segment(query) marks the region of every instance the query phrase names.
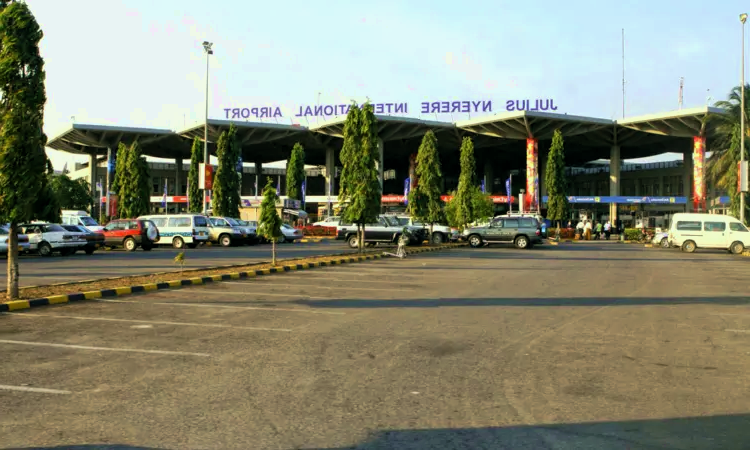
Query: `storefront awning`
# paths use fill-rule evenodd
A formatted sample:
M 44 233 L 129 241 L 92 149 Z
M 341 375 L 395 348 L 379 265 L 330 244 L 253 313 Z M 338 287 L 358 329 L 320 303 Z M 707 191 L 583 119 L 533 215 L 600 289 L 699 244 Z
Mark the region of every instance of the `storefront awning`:
M 283 209 L 283 213 L 297 216 L 302 219 L 304 219 L 308 217 L 308 215 L 305 211 L 301 210 L 289 209 Z

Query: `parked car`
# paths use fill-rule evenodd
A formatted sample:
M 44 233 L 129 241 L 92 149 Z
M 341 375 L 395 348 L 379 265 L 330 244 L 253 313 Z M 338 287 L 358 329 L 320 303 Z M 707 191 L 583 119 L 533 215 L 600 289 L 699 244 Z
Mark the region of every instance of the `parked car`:
M 155 246 L 159 239 L 159 232 L 157 227 L 152 221 L 143 219 L 118 219 L 110 222 L 105 226 L 102 232 L 104 236 L 106 246 L 112 248 L 122 246 L 128 251 L 135 251 L 139 246 L 145 251 L 150 251 Z
M 369 224 L 365 225 L 365 243 L 369 245 L 384 244 L 395 244 L 403 233 L 404 226 L 408 228 L 410 232 L 410 241 L 409 245 L 421 245 L 427 237 L 427 232 L 424 228 L 405 225 L 401 225 L 395 217 L 391 216 L 379 216 L 377 223 Z M 340 223 L 337 229 L 336 240 L 345 240 L 351 248 L 358 248 L 357 228 L 356 225 Z
M 37 222 L 29 224 L 24 224 L 18 225 L 22 232 L 27 235 L 30 243 L 30 251 L 36 251 L 42 256 L 48 257 L 57 252 L 64 256 L 72 255 L 84 239 L 75 234 L 69 232 L 60 225 L 43 222 Z
M 317 226 L 326 227 L 335 227 L 339 224 L 340 220 L 340 216 L 330 216 L 320 221 L 313 223 L 312 226 L 314 226 L 319 227 Z
M 83 226 L 77 225 L 67 225 L 63 224 L 62 227 L 70 232 L 79 233 L 85 240 L 76 250 L 83 250 L 87 255 L 91 255 L 98 249 L 104 247 L 105 237 L 102 232 L 94 232 Z
M 668 248 L 672 247 L 669 241 L 669 233 L 667 232 L 658 232 L 660 233 L 655 233 L 654 237 L 652 240 L 652 244 L 654 245 L 658 245 L 664 248 Z
M 485 245 L 500 243 L 511 243 L 520 249 L 532 248 L 533 246 L 542 242 L 540 224 L 534 217 L 508 217 L 494 219 L 486 226 L 468 228 L 464 233 L 469 244 L 473 249 Z
M 218 242 L 222 246 L 227 247 L 231 245 L 243 244 L 247 244 L 255 241 L 255 232 L 251 236 L 248 227 L 239 224 L 236 219 L 225 217 L 210 217 L 209 219 L 212 229 L 216 228 L 216 232 L 211 230 L 210 236 L 214 242 Z
M 294 242 L 294 241 L 302 238 L 303 234 L 301 230 L 296 229 L 290 225 L 286 224 L 282 224 L 281 229 L 282 234 L 282 238 L 280 238 L 280 242 Z
M 102 226 L 85 211 L 71 210 L 62 210 L 62 225 L 77 225 L 82 226 L 91 231 L 101 231 L 104 227 Z
M 0 254 L 7 256 L 8 252 L 9 234 L 9 228 L 0 225 Z M 28 236 L 24 234 L 18 234 L 18 254 L 27 253 L 30 249 L 30 245 Z
M 169 214 L 167 215 L 151 215 L 139 217 L 139 220 L 148 220 L 155 224 L 158 231 L 157 245 L 171 245 L 177 249 L 183 249 L 186 245 L 190 248 L 195 248 L 200 244 L 208 242 L 210 231 L 208 217 L 198 214 Z
M 724 215 L 697 213 L 677 213 L 672 216 L 668 237 L 670 244 L 679 247 L 685 252 L 692 253 L 698 248 L 725 249 L 735 254 L 741 254 L 746 247 L 750 247 L 750 232 L 740 221 L 733 217 Z
M 246 226 L 255 230 L 256 240 L 257 243 L 264 244 L 269 242 L 266 238 L 259 234 L 258 229 L 259 231 L 259 225 L 257 221 L 250 221 L 238 220 L 238 221 L 241 225 Z
M 407 225 L 424 229 L 424 234 L 430 238 L 430 242 L 438 245 L 444 242 L 456 241 L 459 237 L 458 231 L 444 224 L 432 224 L 432 234 L 430 237 L 430 225 L 419 222 L 415 222 L 414 219 L 408 216 L 395 216 L 401 225 Z

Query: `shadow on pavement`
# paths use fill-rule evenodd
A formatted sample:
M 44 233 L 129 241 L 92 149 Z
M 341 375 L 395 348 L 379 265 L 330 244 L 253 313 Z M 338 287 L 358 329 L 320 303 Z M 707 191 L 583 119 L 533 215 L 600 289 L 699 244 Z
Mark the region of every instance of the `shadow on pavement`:
M 296 300 L 293 302 L 315 308 L 425 308 L 448 307 L 493 306 L 545 307 L 568 306 L 584 306 L 588 307 L 607 306 L 633 306 L 695 304 L 744 305 L 750 304 L 750 297 L 724 297 L 667 297 L 662 298 L 646 297 L 630 297 L 608 298 L 604 297 L 588 298 L 469 298 L 465 299 L 455 298 L 409 299 L 366 299 Z
M 355 446 L 341 447 L 299 447 L 308 449 L 329 450 L 358 449 L 364 450 L 377 449 L 439 449 L 443 450 L 466 449 L 496 449 L 500 450 L 537 449 L 584 450 L 605 449 L 609 450 L 664 449 L 747 449 L 750 445 L 750 416 L 745 414 L 682 418 L 590 423 L 474 428 L 403 430 L 385 430 L 374 433 L 369 439 Z
M 165 448 L 145 447 L 125 445 L 109 444 L 88 444 L 86 445 L 71 445 L 48 447 L 22 447 L 6 448 L 2 450 L 170 450 Z

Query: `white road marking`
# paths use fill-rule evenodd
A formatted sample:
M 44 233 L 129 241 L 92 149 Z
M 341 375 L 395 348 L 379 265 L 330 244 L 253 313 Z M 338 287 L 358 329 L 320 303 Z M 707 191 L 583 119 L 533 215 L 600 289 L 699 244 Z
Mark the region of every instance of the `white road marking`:
M 285 277 L 285 279 L 304 280 L 306 279 L 315 281 L 318 280 L 326 281 L 343 282 L 371 283 L 394 283 L 398 282 L 407 283 L 413 282 L 421 284 L 443 284 L 444 282 L 423 281 L 399 280 L 373 280 L 351 279 L 330 278 L 326 277 L 321 277 L 310 275 L 311 276 L 290 277 Z M 394 276 L 402 277 L 402 274 L 394 274 Z
M 151 354 L 174 355 L 207 357 L 211 355 L 203 353 L 183 352 L 173 351 L 153 350 L 122 348 L 100 347 L 63 344 L 22 341 L 4 340 L 0 340 L 0 343 L 21 345 L 34 346 L 42 346 L 62 348 L 67 348 L 85 350 L 107 351 L 122 352 L 145 353 Z
M 723 330 L 727 332 L 744 333 L 750 333 L 750 330 L 746 330 L 728 329 Z
M 162 302 L 158 302 L 119 300 L 113 300 L 97 299 L 98 302 L 127 303 L 149 305 L 185 306 L 192 307 L 218 308 L 227 309 L 252 310 L 259 310 L 283 312 L 294 312 L 314 314 L 335 315 L 343 315 L 347 313 L 341 312 L 320 311 L 305 309 L 280 308 L 262 307 L 250 307 L 196 303 L 184 303 Z
M 258 292 L 254 290 L 250 291 L 221 290 L 217 288 L 206 288 L 204 289 L 198 288 L 196 289 L 191 289 L 190 292 L 196 292 L 213 294 L 217 294 L 221 293 L 225 294 L 244 295 L 266 295 L 271 296 L 294 297 L 298 298 L 321 299 L 331 298 L 329 297 L 322 297 L 296 294 L 274 293 L 268 293 Z M 180 291 L 164 291 L 163 293 L 176 293 Z M 236 284 L 243 284 L 249 287 L 248 283 L 243 283 L 239 282 Z M 227 284 L 226 282 L 221 284 Z
M 240 329 L 258 331 L 270 331 L 291 332 L 291 329 L 234 326 L 221 324 L 209 324 L 187 323 L 164 321 L 134 320 L 127 319 L 107 318 L 76 316 L 41 314 L 21 313 L 10 314 L 16 317 L 39 317 L 62 318 L 81 320 L 108 321 L 113 322 L 138 323 L 145 324 L 170 325 L 179 326 L 188 326 L 212 328 L 221 328 Z M 150 328 L 152 325 L 140 325 L 139 328 Z
M 720 316 L 750 316 L 750 314 L 741 314 L 723 313 L 713 313 L 709 315 Z
M 322 286 L 314 284 L 292 284 L 294 285 L 286 284 L 260 283 L 264 286 L 276 286 L 289 288 L 290 287 L 308 287 L 326 289 L 330 290 L 335 289 L 357 290 L 364 291 L 387 291 L 392 292 L 395 290 L 392 288 L 357 288 L 342 286 Z M 411 291 L 415 289 L 399 288 L 398 291 Z
M 43 393 L 56 394 L 60 394 L 67 395 L 72 394 L 72 392 L 64 390 L 49 389 L 43 388 L 34 388 L 32 387 L 20 386 L 0 385 L 0 390 L 7 390 L 27 392 Z

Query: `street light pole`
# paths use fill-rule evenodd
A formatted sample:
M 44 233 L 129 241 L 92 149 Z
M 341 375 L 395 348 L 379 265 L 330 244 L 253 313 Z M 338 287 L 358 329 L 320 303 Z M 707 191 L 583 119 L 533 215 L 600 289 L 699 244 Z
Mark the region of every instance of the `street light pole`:
M 206 77 L 205 100 L 205 112 L 204 135 L 204 168 L 207 168 L 210 162 L 208 151 L 208 112 L 209 90 L 209 56 L 213 54 L 212 46 L 213 44 L 205 40 L 203 43 L 204 52 L 206 53 Z M 203 192 L 203 214 L 207 214 L 207 210 L 206 189 Z M 204 172 L 204 180 L 206 174 Z
M 745 24 L 747 17 L 746 13 L 740 14 L 740 19 L 742 26 L 742 51 L 741 74 L 741 116 L 740 161 L 740 172 L 738 176 L 742 177 L 745 163 L 745 136 L 746 132 L 745 125 L 745 72 L 745 58 L 744 54 L 745 46 Z M 740 182 L 740 220 L 744 225 L 745 221 L 745 197 L 744 186 L 741 179 Z

